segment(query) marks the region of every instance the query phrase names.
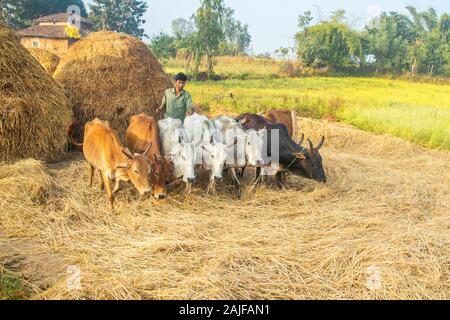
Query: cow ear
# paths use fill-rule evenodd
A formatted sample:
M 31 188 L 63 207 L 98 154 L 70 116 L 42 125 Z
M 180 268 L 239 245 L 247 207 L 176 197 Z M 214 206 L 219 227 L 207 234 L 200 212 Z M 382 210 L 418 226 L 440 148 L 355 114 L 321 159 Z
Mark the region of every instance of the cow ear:
M 130 167 L 128 163 L 121 163 L 123 164 L 118 164 L 115 169 L 128 169 Z
M 306 157 L 302 152 L 299 152 L 291 154 L 296 158 L 301 160 L 305 160 L 306 158 Z
M 128 148 L 122 148 L 122 153 L 126 155 L 129 159 L 133 159 L 134 156 L 133 155 Z

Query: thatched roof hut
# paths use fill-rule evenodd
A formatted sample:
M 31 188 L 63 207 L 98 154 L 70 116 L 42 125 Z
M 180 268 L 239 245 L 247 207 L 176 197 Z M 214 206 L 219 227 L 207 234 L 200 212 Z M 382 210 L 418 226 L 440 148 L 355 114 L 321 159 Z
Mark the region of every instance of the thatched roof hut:
M 68 98 L 63 90 L 43 69 L 21 44 L 15 34 L 5 26 L 0 23 L 0 161 L 13 161 L 23 158 L 33 158 L 41 160 L 52 161 L 58 159 L 63 155 L 67 139 L 66 131 L 73 117 Z
M 31 55 L 35 58 L 48 74 L 52 76 L 56 70 L 57 67 L 60 61 L 60 59 L 57 55 L 52 53 L 49 51 L 43 49 L 35 48 L 29 48 L 28 50 Z
M 75 119 L 80 121 L 74 135 L 81 139 L 84 124 L 96 117 L 109 121 L 112 126 L 123 138 L 131 116 L 143 112 L 156 117 L 155 110 L 160 105 L 164 90 L 172 86 L 172 82 L 148 47 L 141 41 L 129 35 L 106 31 L 91 33 L 73 45 L 60 63 L 53 77 L 65 86 L 73 101 Z

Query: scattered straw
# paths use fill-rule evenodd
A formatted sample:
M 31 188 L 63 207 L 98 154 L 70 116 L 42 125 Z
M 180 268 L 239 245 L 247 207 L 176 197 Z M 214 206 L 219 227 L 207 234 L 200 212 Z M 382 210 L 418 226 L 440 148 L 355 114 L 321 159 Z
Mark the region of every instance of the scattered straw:
M 424 149 L 395 138 L 370 134 L 339 124 L 301 119 L 298 127 L 316 142 L 323 133 L 327 138 L 321 151 L 328 179 L 327 184 L 319 185 L 312 181 L 289 176 L 286 190 L 278 191 L 273 178 L 269 178 L 267 185 L 257 187 L 250 193 L 251 169 L 246 174 L 243 200 L 235 200 L 229 178 L 218 190 L 217 196 L 205 195 L 205 181 L 193 189 L 191 196 L 186 199 L 174 185 L 167 200 L 157 202 L 150 200 L 140 201 L 133 187 L 128 184 L 118 194 L 114 213 L 110 211 L 105 193 L 99 191 L 99 180 L 89 189 L 89 168 L 80 155 L 64 162 L 48 166 L 32 161 L 20 162 L 13 166 L 0 166 L 0 231 L 39 243 L 54 254 L 63 255 L 65 263 L 79 267 L 81 288 L 67 287 L 67 274 L 60 275 L 59 280 L 48 289 L 41 289 L 34 297 L 40 299 L 142 299 L 445 299 L 449 299 L 450 176 L 442 173 L 450 171 L 450 152 Z M 27 175 L 27 181 L 22 181 L 21 174 Z M 47 193 L 39 191 L 43 186 Z

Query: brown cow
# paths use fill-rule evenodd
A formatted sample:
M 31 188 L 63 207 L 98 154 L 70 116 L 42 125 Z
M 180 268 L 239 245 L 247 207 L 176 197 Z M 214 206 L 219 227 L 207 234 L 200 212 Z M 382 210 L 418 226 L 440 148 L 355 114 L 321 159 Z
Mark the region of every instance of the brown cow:
M 150 191 L 150 187 L 148 179 L 148 166 L 146 160 L 146 156 L 151 146 L 148 146 L 142 154 L 132 154 L 128 149 L 121 146 L 117 132 L 110 127 L 108 122 L 96 118 L 86 124 L 84 130 L 84 139 L 83 144 L 78 144 L 73 137 L 73 124 L 69 130 L 69 135 L 73 144 L 78 148 L 82 148 L 85 159 L 89 163 L 91 168 L 90 187 L 92 187 L 92 182 L 95 169 L 99 169 L 102 180 L 102 189 L 105 185 L 112 210 L 114 207 L 114 193 L 118 191 L 120 186 L 120 181 L 131 181 L 137 189 L 141 196 Z M 116 182 L 114 190 L 111 192 L 110 179 Z
M 126 139 L 127 145 L 132 152 L 142 152 L 151 143 L 151 148 L 147 155 L 147 158 L 151 166 L 150 181 L 153 186 L 153 194 L 156 199 L 163 199 L 166 195 L 166 183 L 173 171 L 173 164 L 169 159 L 165 159 L 162 155 L 161 149 L 162 150 L 159 127 L 157 122 L 154 118 L 143 113 L 131 117 L 130 124 L 126 133 Z
M 297 125 L 296 124 L 296 112 L 293 110 L 271 110 L 264 115 L 265 118 L 274 124 L 282 124 L 287 128 L 288 132 L 290 138 L 293 138 L 296 134 Z

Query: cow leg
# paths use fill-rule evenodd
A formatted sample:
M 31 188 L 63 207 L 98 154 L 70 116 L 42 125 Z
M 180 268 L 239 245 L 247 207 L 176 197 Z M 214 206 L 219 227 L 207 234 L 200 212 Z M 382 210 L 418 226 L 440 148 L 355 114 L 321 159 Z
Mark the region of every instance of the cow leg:
M 238 199 L 240 199 L 242 196 L 241 191 L 241 187 L 239 179 L 237 177 L 236 172 L 236 168 L 230 168 L 230 174 L 234 184 Z
M 111 188 L 108 176 L 107 176 L 106 172 L 102 171 L 101 174 L 102 172 L 103 181 L 105 186 L 109 201 L 110 201 L 111 208 L 113 211 L 114 207 L 114 195 L 111 191 Z
M 255 178 L 255 182 L 256 184 L 258 183 L 262 183 L 261 168 L 262 167 L 257 167 L 256 170 Z
M 93 182 L 93 177 L 95 169 L 94 166 L 90 165 L 90 186 L 89 186 L 91 189 Z
M 114 191 L 113 189 L 113 194 L 114 194 L 119 191 L 120 187 L 120 180 L 118 179 L 116 179 L 115 184 Z
M 243 177 L 244 175 L 244 171 L 245 173 L 246 166 L 242 167 L 242 168 L 239 173 L 240 177 Z
M 283 188 L 283 172 L 278 171 L 276 174 L 276 175 L 277 187 L 278 185 L 279 189 L 282 189 Z
M 100 185 L 100 191 L 103 191 L 104 189 L 104 183 L 102 173 L 103 172 L 99 171 Z

